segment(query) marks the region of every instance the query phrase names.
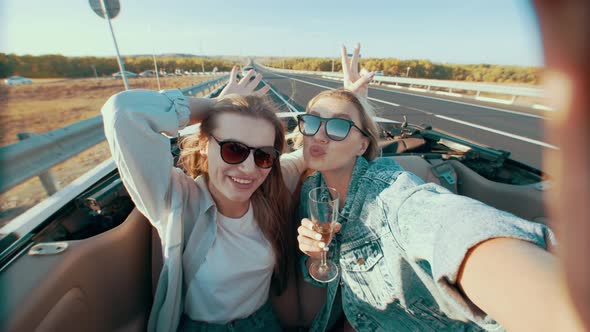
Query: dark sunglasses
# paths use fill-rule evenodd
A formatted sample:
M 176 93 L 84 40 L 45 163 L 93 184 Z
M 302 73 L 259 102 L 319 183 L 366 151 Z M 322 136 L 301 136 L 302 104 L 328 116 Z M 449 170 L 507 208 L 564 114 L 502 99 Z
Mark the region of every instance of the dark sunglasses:
M 357 129 L 365 136 L 369 136 L 366 132 L 354 124 L 351 120 L 339 118 L 324 118 L 311 114 L 303 114 L 297 116 L 298 120 L 298 127 L 300 132 L 305 136 L 313 136 L 318 132 L 322 122 L 325 122 L 325 130 L 326 136 L 335 141 L 342 141 L 347 137 L 350 131 L 351 127 L 355 127 Z
M 219 145 L 220 149 L 220 154 L 223 161 L 229 164 L 239 164 L 245 161 L 248 157 L 252 149 L 254 152 L 254 161 L 257 166 L 264 169 L 270 168 L 274 165 L 280 154 L 280 152 L 273 147 L 260 147 L 258 148 L 250 147 L 240 142 L 232 140 L 225 140 L 221 141 L 214 136 L 210 135 Z

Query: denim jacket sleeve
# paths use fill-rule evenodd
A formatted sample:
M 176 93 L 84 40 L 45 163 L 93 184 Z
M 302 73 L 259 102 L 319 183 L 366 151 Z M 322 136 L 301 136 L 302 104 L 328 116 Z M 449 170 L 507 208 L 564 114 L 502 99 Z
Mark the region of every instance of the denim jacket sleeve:
M 178 131 L 189 123 L 190 110 L 187 101 L 179 90 L 170 90 L 159 93 L 155 91 L 145 90 L 129 90 L 117 94 L 111 97 L 102 108 L 105 133 L 113 158 L 118 168 L 123 182 L 140 212 L 146 216 L 158 230 L 166 229 L 167 218 L 163 217 L 173 206 L 171 191 L 179 189 L 174 187 L 182 186 L 185 181 L 194 181 L 173 165 L 173 159 L 170 152 L 170 140 L 161 133 L 174 137 L 178 135 Z
M 411 173 L 402 172 L 391 186 L 382 192 L 383 208 L 392 232 L 408 259 L 429 269 L 436 285 L 449 303 L 473 320 L 478 321 L 484 317 L 473 317 L 478 312 L 456 287 L 458 272 L 465 256 L 469 249 L 488 239 L 502 237 L 515 238 L 531 242 L 545 249 L 555 241 L 553 233 L 544 225 L 524 220 L 509 213 L 495 209 L 483 203 L 464 196 L 455 195 L 446 189 L 433 183 L 424 184 L 418 177 Z

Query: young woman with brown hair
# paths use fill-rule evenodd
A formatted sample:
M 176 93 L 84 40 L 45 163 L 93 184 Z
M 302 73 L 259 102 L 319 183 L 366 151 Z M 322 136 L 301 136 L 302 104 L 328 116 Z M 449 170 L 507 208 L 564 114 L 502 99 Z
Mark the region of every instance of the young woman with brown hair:
M 107 140 L 123 181 L 136 206 L 149 220 L 158 232 L 162 241 L 164 262 L 150 316 L 148 331 L 207 330 L 277 331 L 281 327 L 268 300 L 271 278 L 281 285 L 286 283 L 290 244 L 293 240 L 288 226 L 291 195 L 303 166 L 301 158 L 293 155 L 279 158 L 284 144 L 283 128 L 275 114 L 276 108 L 261 96 L 267 89 L 253 92 L 261 78 L 260 74 L 250 82 L 251 72 L 237 84 L 235 67 L 229 83 L 219 98 L 210 99 L 185 97 L 177 90 L 161 91 L 133 90 L 120 93 L 110 98 L 102 109 Z M 178 130 L 192 123 L 202 123 L 199 131 L 181 142 L 180 168 L 175 167 L 170 151 L 170 141 L 162 133 L 173 137 L 178 135 Z

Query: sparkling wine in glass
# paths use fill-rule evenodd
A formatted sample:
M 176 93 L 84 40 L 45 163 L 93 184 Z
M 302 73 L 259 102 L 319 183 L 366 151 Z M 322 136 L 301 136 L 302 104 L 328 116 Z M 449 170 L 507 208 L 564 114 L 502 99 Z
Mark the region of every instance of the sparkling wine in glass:
M 311 220 L 314 223 L 313 230 L 322 236 L 321 240 L 325 245 L 321 254 L 321 260 L 312 262 L 309 267 L 309 273 L 311 277 L 317 281 L 326 283 L 335 279 L 338 274 L 338 268 L 335 263 L 327 259 L 327 254 L 330 242 L 333 236 L 333 228 L 338 218 L 339 200 L 339 194 L 336 189 L 329 187 L 318 187 L 311 190 L 309 194 L 309 204 Z

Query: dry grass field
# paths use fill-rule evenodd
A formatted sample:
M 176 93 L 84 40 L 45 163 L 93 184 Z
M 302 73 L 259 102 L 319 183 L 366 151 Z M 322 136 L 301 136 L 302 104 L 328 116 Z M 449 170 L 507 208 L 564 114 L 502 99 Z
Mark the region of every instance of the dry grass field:
M 17 142 L 17 133 L 22 132 L 42 133 L 60 128 L 99 115 L 101 107 L 110 96 L 124 89 L 122 81 L 114 79 L 35 79 L 33 85 L 13 86 L 0 86 L 0 147 Z M 31 207 L 48 197 L 36 176 L 0 195 L 0 227 Z M 64 187 L 102 161 L 110 157 L 107 142 L 103 142 L 56 166 L 50 170 L 60 187 Z M 160 79 L 162 89 L 186 87 L 213 78 L 205 76 L 192 76 L 190 77 L 166 77 Z M 132 89 L 138 88 L 158 90 L 156 78 L 138 78 L 128 80 Z

